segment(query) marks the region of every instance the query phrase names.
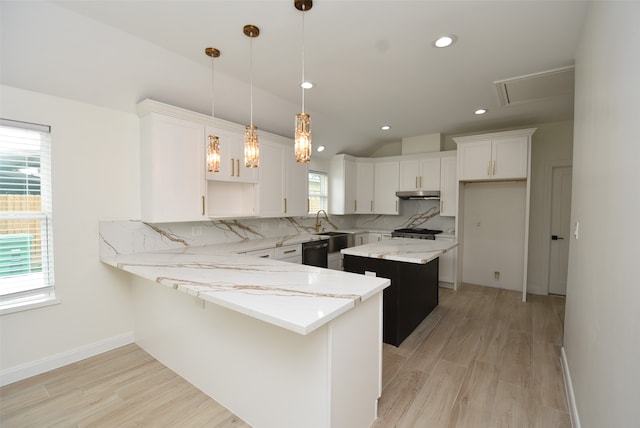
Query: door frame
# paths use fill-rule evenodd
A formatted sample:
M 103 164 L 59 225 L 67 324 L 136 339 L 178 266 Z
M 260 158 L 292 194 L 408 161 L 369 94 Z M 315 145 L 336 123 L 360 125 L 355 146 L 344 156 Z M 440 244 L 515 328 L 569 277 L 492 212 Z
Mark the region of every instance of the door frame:
M 553 160 L 546 162 L 545 169 L 545 201 L 547 208 L 545 218 L 545 225 L 544 230 L 546 230 L 549 241 L 548 245 L 546 247 L 546 252 L 545 263 L 546 271 L 544 289 L 547 295 L 549 294 L 550 277 L 549 279 L 550 272 L 551 242 L 550 236 L 552 232 L 551 229 L 552 203 L 553 173 L 554 168 L 567 167 L 573 168 L 572 159 L 563 159 L 559 160 Z

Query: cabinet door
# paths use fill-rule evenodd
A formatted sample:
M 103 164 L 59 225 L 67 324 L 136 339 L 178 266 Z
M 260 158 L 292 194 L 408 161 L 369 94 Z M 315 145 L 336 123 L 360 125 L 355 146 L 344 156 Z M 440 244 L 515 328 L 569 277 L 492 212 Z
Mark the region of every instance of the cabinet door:
M 407 190 L 405 191 L 415 190 L 419 189 L 420 163 L 418 160 L 401 160 L 399 166 L 399 188 L 395 190 Z
M 398 204 L 398 199 L 395 195 L 399 185 L 399 161 L 386 161 L 384 162 L 376 162 L 374 165 L 374 213 L 381 214 L 397 215 L 399 213 Z
M 440 205 L 440 216 L 457 216 L 457 188 L 458 184 L 456 170 L 457 161 L 455 157 L 443 157 L 441 160 L 441 169 L 440 190 L 441 194 Z
M 141 192 L 142 201 L 141 212 L 143 221 L 158 222 L 200 221 L 206 219 L 205 202 L 206 179 L 205 174 L 205 129 L 204 125 L 155 113 L 150 113 L 142 119 L 141 130 Z
M 514 138 L 497 139 L 492 141 L 492 177 L 495 179 L 508 179 L 527 178 L 528 154 L 528 141 L 527 137 L 512 137 Z
M 283 160 L 282 149 L 280 145 L 262 140 L 260 143 L 260 153 L 259 194 L 259 215 L 262 217 L 278 217 L 283 215 L 284 211 L 283 166 Z
M 282 146 L 283 153 L 284 173 L 284 216 L 288 217 L 295 216 L 305 216 L 308 212 L 308 164 L 296 162 L 293 147 Z
M 439 281 L 451 283 L 455 282 L 454 281 L 454 275 L 456 252 L 455 248 L 448 251 L 439 257 Z M 448 238 L 436 237 L 436 240 L 442 240 L 453 241 L 453 238 Z
M 432 158 L 428 159 L 424 159 L 420 160 L 420 172 L 418 181 L 421 190 L 440 190 L 440 175 L 441 165 L 440 158 Z
M 369 237 L 370 233 L 368 232 L 365 232 L 361 233 L 357 233 L 355 236 L 355 245 L 357 246 L 364 245 L 369 243 Z
M 369 162 L 356 162 L 356 187 L 355 198 L 356 196 L 355 212 L 359 214 L 368 214 L 373 212 L 374 188 L 374 164 Z
M 331 159 L 329 178 L 329 213 L 338 215 L 351 214 L 355 213 L 356 196 L 356 181 L 357 177 L 356 164 L 355 160 L 344 155 L 336 155 Z
M 218 128 L 212 129 L 209 125 L 206 130 L 207 134 L 207 145 L 208 143 L 208 135 L 214 133 L 219 137 L 220 153 L 220 169 L 218 173 L 211 173 L 207 172 L 207 179 L 217 181 L 227 181 L 249 183 L 257 183 L 258 179 L 258 169 L 254 168 L 246 168 L 244 160 L 244 134 L 239 130 L 231 130 Z
M 492 156 L 491 140 L 471 142 L 458 145 L 457 160 L 458 164 L 457 167 L 458 179 L 462 181 L 473 180 L 486 180 L 491 178 L 491 165 Z

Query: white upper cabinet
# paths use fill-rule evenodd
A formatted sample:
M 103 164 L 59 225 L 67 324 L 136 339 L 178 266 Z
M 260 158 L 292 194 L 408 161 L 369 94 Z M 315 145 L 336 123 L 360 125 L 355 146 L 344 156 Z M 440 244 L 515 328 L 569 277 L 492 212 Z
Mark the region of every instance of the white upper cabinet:
M 447 157 L 442 157 L 440 165 L 441 165 L 440 171 L 441 175 L 440 182 L 440 216 L 457 216 L 457 188 L 458 184 L 456 172 L 457 166 L 457 160 L 455 156 L 449 156 Z
M 440 190 L 440 158 L 438 152 L 438 157 L 434 157 L 419 159 L 404 159 L 400 161 L 400 185 L 399 190 L 405 191 L 416 190 Z
M 216 123 L 216 127 L 207 126 L 206 131 L 206 140 L 208 144 L 208 136 L 213 133 L 219 137 L 220 157 L 220 165 L 219 172 L 207 172 L 206 176 L 208 180 L 253 183 L 258 183 L 258 168 L 246 168 L 244 160 L 244 129 L 239 124 L 237 127 L 221 126 Z
M 511 131 L 466 137 L 453 138 L 458 145 L 458 181 L 464 181 L 528 179 L 528 173 L 531 136 L 535 130 L 527 129 L 528 130 Z
M 381 214 L 395 215 L 399 214 L 398 199 L 395 194 L 398 189 L 399 183 L 399 160 L 386 160 L 384 161 L 376 161 L 374 165 L 374 213 Z
M 356 172 L 355 213 L 360 214 L 370 214 L 374 212 L 374 166 L 373 162 L 363 159 L 358 159 L 356 162 Z
M 357 167 L 355 158 L 348 155 L 341 154 L 333 157 L 330 164 L 329 183 L 329 213 L 337 215 L 354 214 L 356 210 Z
M 261 138 L 260 143 L 260 157 L 258 194 L 259 216 L 264 217 L 289 217 L 306 215 L 308 210 L 308 164 L 296 162 L 293 147 L 288 146 Z
M 157 112 L 153 110 L 162 110 L 163 105 L 148 99 L 138 104 L 138 113 L 141 119 L 141 145 L 141 217 L 143 221 L 152 223 L 206 220 L 205 136 L 205 124 Z

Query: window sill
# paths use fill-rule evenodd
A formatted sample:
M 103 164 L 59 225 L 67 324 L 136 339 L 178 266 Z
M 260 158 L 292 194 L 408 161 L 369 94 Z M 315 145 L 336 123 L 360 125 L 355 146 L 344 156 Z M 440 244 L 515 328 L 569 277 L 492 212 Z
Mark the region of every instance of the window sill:
M 61 302 L 56 296 L 47 296 L 34 299 L 25 299 L 3 302 L 0 308 L 0 316 L 44 307 L 60 304 Z

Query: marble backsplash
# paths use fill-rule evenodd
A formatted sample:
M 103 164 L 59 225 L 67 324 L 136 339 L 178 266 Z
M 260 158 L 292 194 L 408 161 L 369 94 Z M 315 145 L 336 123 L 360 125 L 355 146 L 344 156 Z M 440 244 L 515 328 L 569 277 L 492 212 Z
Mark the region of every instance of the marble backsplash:
M 214 220 L 201 222 L 157 223 L 153 224 L 135 220 L 125 221 L 104 221 L 99 223 L 99 249 L 101 257 L 119 254 L 130 254 L 134 253 L 241 241 L 245 240 L 306 235 L 315 233 L 316 216 L 286 218 L 253 218 Z M 322 224 L 327 231 L 360 229 L 376 231 L 390 231 L 394 229 L 408 227 L 422 227 L 452 232 L 454 228 L 454 217 L 439 217 L 439 201 L 400 201 L 400 216 L 380 215 L 361 215 L 329 216 L 328 223 L 322 216 Z

